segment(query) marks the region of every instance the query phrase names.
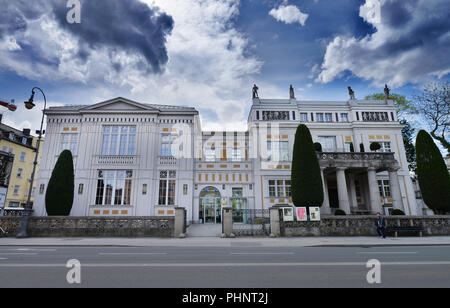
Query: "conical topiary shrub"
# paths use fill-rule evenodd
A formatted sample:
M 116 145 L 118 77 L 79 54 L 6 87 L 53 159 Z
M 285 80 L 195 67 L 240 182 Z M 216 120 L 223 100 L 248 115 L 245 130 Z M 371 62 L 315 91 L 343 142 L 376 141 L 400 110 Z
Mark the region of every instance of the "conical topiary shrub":
M 450 210 L 450 176 L 440 151 L 429 134 L 422 129 L 418 134 L 416 142 L 417 158 L 417 175 L 423 199 L 426 205 L 436 213 L 439 214 L 444 214 Z
M 71 152 L 65 149 L 61 154 L 53 170 L 47 189 L 45 197 L 47 216 L 69 216 L 72 208 L 74 196 L 74 175 L 73 158 Z
M 297 129 L 294 146 L 293 153 L 291 180 L 292 199 L 295 206 L 300 207 L 321 207 L 324 200 L 324 195 L 321 172 L 315 147 L 314 146 L 310 132 L 306 125 L 302 124 Z

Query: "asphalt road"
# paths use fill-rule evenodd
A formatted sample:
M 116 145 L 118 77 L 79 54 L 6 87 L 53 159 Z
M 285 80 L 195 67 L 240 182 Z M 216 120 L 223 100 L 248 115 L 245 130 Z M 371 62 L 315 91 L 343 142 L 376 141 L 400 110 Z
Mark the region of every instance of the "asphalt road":
M 33 287 L 98 287 L 211 288 L 273 288 L 286 287 L 290 288 L 309 287 L 450 287 L 450 246 L 375 247 L 371 248 L 351 247 L 245 247 L 238 245 L 234 247 L 76 247 L 22 247 L 0 246 L 0 288 Z M 70 269 L 65 266 L 70 259 L 78 259 L 81 265 L 81 284 L 68 284 L 66 276 Z M 368 284 L 366 277 L 370 269 L 366 265 L 371 258 L 381 261 L 381 284 Z

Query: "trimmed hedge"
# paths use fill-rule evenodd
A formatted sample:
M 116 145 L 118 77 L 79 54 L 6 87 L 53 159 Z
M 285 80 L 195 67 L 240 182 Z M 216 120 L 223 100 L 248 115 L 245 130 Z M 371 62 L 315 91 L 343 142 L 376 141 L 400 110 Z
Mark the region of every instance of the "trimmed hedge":
M 74 193 L 74 170 L 72 153 L 66 149 L 60 155 L 52 173 L 47 189 L 45 197 L 46 209 L 48 216 L 69 216 L 73 205 Z
M 370 148 L 371 151 L 377 151 L 381 149 L 381 147 L 380 143 L 376 142 L 372 142 L 374 143 L 371 143 Z
M 312 139 L 310 131 L 306 125 L 302 124 L 297 129 L 295 139 L 292 164 L 291 181 L 292 199 L 295 206 L 300 207 L 321 207 L 324 200 L 324 193 L 321 172 L 316 151 Z
M 396 216 L 405 216 L 405 214 L 402 210 L 398 209 L 393 209 L 391 213 L 391 215 Z
M 427 206 L 438 214 L 444 214 L 450 210 L 450 176 L 441 153 L 439 149 L 429 134 L 422 129 L 418 134 L 416 142 L 417 158 L 417 175 L 423 199 L 423 200 Z
M 347 215 L 346 212 L 340 209 L 337 209 L 334 214 L 336 216 L 345 216 Z
M 314 142 L 314 147 L 317 152 L 323 152 L 322 146 L 321 143 L 317 142 L 315 144 Z

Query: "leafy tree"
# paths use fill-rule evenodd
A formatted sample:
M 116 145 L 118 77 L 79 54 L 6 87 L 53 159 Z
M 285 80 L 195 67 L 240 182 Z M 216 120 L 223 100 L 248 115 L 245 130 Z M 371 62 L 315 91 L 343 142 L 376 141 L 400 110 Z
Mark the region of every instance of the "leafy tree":
M 389 99 L 394 101 L 395 107 L 396 105 L 397 112 L 399 116 L 403 115 L 405 113 L 416 113 L 417 111 L 414 106 L 414 105 L 411 101 L 407 100 L 405 96 L 398 94 L 393 93 L 389 95 Z M 385 100 L 386 98 L 385 94 L 381 93 L 377 93 L 375 94 L 369 95 L 364 98 L 367 100 Z
M 318 143 L 314 143 L 314 147 L 317 152 L 322 152 L 322 147 L 321 143 L 317 142 Z
M 302 124 L 297 129 L 295 139 L 293 154 L 291 180 L 292 199 L 295 206 L 300 207 L 321 207 L 324 200 L 324 195 L 322 179 L 319 163 L 310 132 L 306 125 Z
M 414 107 L 419 115 L 424 119 L 431 129 L 431 136 L 440 142 L 445 149 L 450 153 L 450 139 L 447 138 L 450 134 L 450 82 L 444 82 L 442 83 L 434 82 L 425 86 L 421 95 L 415 97 Z
M 72 208 L 74 195 L 74 170 L 72 153 L 66 149 L 60 155 L 52 173 L 48 186 L 45 198 L 47 215 L 51 216 L 69 216 Z
M 450 210 L 450 176 L 440 151 L 431 137 L 426 131 L 422 130 L 418 134 L 416 142 L 417 152 L 417 175 L 423 199 L 426 205 L 436 213 L 444 214 Z

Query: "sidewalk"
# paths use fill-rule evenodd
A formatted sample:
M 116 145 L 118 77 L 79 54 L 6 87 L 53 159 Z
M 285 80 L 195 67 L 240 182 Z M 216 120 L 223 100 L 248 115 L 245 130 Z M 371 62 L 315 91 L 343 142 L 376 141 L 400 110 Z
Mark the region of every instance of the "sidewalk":
M 331 237 L 275 238 L 263 238 L 253 237 L 229 239 L 224 239 L 216 237 L 192 237 L 184 239 L 141 238 L 32 238 L 26 239 L 4 238 L 0 238 L 0 246 L 112 246 L 157 247 L 264 247 L 318 247 L 322 246 L 355 247 L 390 246 L 419 246 L 442 245 L 450 245 L 450 236 L 444 236 L 440 237 L 405 237 L 381 239 L 377 237 Z

